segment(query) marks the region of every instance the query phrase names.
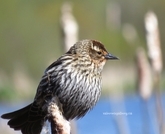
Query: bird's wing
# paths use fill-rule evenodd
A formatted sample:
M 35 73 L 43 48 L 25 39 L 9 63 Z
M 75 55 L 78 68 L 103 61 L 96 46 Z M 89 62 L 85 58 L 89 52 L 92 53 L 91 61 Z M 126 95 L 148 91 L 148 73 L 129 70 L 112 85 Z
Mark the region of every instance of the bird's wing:
M 51 70 L 56 69 L 54 68 L 62 64 L 62 60 L 61 62 L 60 57 L 58 60 L 54 62 L 50 65 L 49 65 L 45 71 L 45 75 L 47 72 L 51 72 Z
M 34 101 L 41 106 L 43 106 L 45 102 L 49 101 L 52 97 L 52 96 L 56 95 L 55 94 L 57 88 L 58 90 L 59 84 L 57 77 L 58 74 L 57 67 L 62 64 L 61 60 L 58 60 L 54 62 L 49 66 L 48 67 L 45 71 L 44 75 L 42 77 L 37 89 L 37 93 L 36 94 L 35 99 Z

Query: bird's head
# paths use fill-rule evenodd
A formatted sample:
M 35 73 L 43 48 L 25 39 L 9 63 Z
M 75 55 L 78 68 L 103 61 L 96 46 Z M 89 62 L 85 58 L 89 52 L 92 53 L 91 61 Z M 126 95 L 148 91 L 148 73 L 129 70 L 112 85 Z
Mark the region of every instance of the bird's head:
M 87 68 L 92 70 L 97 73 L 103 72 L 102 71 L 102 70 L 107 60 L 114 60 L 118 59 L 117 57 L 111 54 L 107 51 L 102 43 L 98 41 L 94 40 L 87 40 L 87 39 L 75 43 L 70 49 L 67 53 L 68 54 L 72 56 L 76 59 L 77 59 L 74 65 L 81 69 L 82 70 L 84 70 L 87 66 Z
M 100 42 L 95 40 L 91 40 L 89 52 L 89 56 L 90 56 L 93 62 L 97 63 L 106 62 L 108 60 L 114 60 L 118 59 L 117 57 L 111 54 L 105 49 L 104 45 Z
M 105 48 L 103 44 L 101 42 L 94 40 L 89 40 L 85 39 L 87 40 L 83 40 L 75 43 L 70 49 L 67 53 L 73 54 L 77 57 L 83 57 L 85 61 L 86 59 L 91 59 L 92 62 L 99 65 L 100 64 L 106 64 L 104 63 L 108 60 L 114 60 L 118 59 L 117 57 L 109 53 L 108 52 Z

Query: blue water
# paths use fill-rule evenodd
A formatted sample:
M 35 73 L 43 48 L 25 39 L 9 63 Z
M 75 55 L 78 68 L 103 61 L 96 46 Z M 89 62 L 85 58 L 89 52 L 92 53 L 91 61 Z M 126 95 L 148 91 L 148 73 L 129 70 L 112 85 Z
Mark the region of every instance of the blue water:
M 140 97 L 135 95 L 130 95 L 132 96 L 127 96 L 123 99 L 121 100 L 105 99 L 101 99 L 93 110 L 90 112 L 83 118 L 77 121 L 77 125 L 79 134 L 159 134 L 159 130 L 157 120 L 157 116 L 156 111 L 157 109 L 155 105 L 155 100 L 154 96 L 146 102 L 142 101 Z M 165 95 L 163 95 L 162 98 L 162 103 L 163 109 L 165 112 Z
M 140 97 L 136 95 L 128 95 L 123 98 L 124 99 L 120 99 L 114 100 L 116 99 L 108 98 L 100 99 L 100 100 L 97 104 L 92 111 L 88 112 L 85 116 L 77 121 L 77 128 L 78 134 L 159 134 L 159 130 L 157 120 L 157 113 L 156 115 L 157 108 L 155 105 L 155 100 L 154 96 L 151 98 L 146 102 L 142 101 Z M 12 105 L 5 105 L 0 104 L 0 115 L 3 113 L 12 111 L 22 107 L 28 104 L 28 103 L 24 104 L 21 104 L 16 106 Z M 162 96 L 162 101 L 163 111 L 165 111 L 165 94 L 163 95 Z M 0 119 L 1 121 L 5 121 L 1 119 Z

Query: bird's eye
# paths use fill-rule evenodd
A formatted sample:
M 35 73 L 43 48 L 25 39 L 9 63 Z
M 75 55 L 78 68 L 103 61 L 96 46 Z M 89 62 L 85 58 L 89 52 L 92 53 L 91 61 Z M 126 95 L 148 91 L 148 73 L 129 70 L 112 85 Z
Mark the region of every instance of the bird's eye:
M 99 55 L 101 55 L 101 52 L 99 51 L 96 53 Z

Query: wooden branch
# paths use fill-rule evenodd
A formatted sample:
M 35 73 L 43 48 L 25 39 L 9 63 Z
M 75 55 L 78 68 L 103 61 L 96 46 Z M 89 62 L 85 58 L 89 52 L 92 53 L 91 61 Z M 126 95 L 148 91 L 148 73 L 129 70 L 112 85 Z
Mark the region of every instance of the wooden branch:
M 48 111 L 50 115 L 49 120 L 51 124 L 51 133 L 54 134 L 70 134 L 70 125 L 69 120 L 68 122 L 62 114 L 62 110 L 61 112 L 60 107 L 58 104 L 59 103 L 57 99 L 55 98 L 57 97 L 52 98 L 55 100 L 51 101 L 48 107 Z

